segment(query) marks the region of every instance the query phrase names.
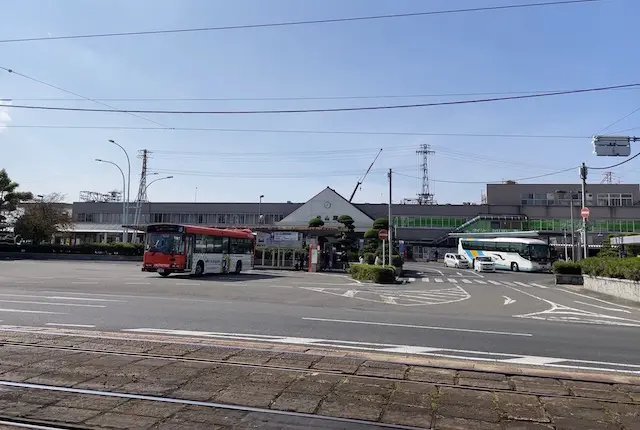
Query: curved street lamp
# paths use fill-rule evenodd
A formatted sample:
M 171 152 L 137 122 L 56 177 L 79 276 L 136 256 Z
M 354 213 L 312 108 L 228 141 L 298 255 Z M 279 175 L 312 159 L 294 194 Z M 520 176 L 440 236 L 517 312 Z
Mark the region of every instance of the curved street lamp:
M 127 161 L 128 171 L 127 176 L 126 199 L 126 203 L 125 220 L 122 224 L 127 224 L 129 220 L 128 221 L 129 215 L 130 198 L 131 176 L 131 169 L 130 158 L 125 148 L 114 140 L 110 139 L 109 138 L 109 142 L 119 147 L 124 153 L 126 157 Z M 129 229 L 125 228 L 125 232 Z M 123 188 L 123 194 L 125 191 Z
M 116 167 L 120 172 L 122 176 L 123 186 L 123 202 L 122 215 L 123 219 L 122 225 L 123 229 L 122 238 L 123 242 L 127 242 L 127 231 L 125 226 L 126 222 L 126 205 L 127 203 L 124 195 L 126 192 L 126 180 L 124 172 L 120 167 L 120 166 L 115 163 L 111 161 L 99 159 L 95 159 L 95 161 L 103 163 L 110 164 Z
M 147 189 L 154 183 L 162 180 L 171 179 L 173 178 L 172 174 L 171 176 L 162 177 L 154 180 L 148 183 L 145 188 L 144 190 L 144 194 L 146 195 Z M 148 220 L 147 224 L 151 224 L 151 203 L 147 198 L 148 210 Z

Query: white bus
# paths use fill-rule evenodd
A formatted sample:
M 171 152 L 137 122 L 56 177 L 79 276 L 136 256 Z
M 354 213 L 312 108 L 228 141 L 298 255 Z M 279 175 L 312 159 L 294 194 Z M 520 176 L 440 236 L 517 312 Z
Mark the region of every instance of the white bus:
M 496 269 L 503 270 L 535 272 L 544 271 L 551 271 L 551 262 L 550 247 L 545 241 L 537 239 L 515 238 L 489 238 L 485 239 L 475 238 L 460 238 L 458 246 L 458 253 L 468 259 L 472 267 L 475 258 L 479 256 L 486 256 L 491 257 L 495 264 Z

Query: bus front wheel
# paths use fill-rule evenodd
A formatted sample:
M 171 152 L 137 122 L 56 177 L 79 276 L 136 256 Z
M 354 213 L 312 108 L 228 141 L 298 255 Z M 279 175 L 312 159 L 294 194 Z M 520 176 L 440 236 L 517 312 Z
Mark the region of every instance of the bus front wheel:
M 196 266 L 195 272 L 195 276 L 202 276 L 204 273 L 204 263 L 201 261 L 199 261 Z
M 163 270 L 158 272 L 161 277 L 168 277 L 170 273 L 168 270 Z
M 511 270 L 515 272 L 518 272 L 519 271 L 519 267 L 517 263 L 515 263 L 515 262 L 511 264 Z

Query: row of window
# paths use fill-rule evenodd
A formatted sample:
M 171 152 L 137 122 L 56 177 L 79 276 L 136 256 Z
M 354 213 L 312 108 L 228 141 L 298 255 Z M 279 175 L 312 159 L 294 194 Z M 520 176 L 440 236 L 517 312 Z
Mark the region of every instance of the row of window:
M 434 228 L 458 228 L 471 218 L 459 217 L 422 217 L 418 216 L 414 217 L 405 217 L 400 216 L 396 217 L 393 217 L 393 225 L 399 228 L 415 227 Z
M 251 254 L 253 251 L 253 241 L 250 239 L 240 239 L 215 236 L 195 235 L 195 253 L 215 253 L 220 254 L 224 253 L 237 254 Z
M 487 241 L 474 241 L 472 242 L 463 240 L 462 245 L 463 249 L 470 250 L 484 251 L 505 252 L 512 252 L 524 254 L 528 251 L 529 244 L 519 243 L 491 242 Z
M 569 206 L 571 203 L 571 193 L 557 193 L 552 192 L 548 193 L 526 193 L 521 195 L 521 204 L 524 206 L 546 206 L 550 205 L 557 206 Z M 596 195 L 595 206 L 612 206 L 616 207 L 627 206 L 633 206 L 634 202 L 632 193 L 599 193 Z M 580 207 L 582 199 L 582 192 L 573 193 L 573 204 Z M 593 194 L 587 192 L 585 200 L 588 206 L 593 206 L 594 198 Z
M 143 223 L 147 223 L 150 217 L 152 223 L 171 223 L 194 224 L 221 225 L 257 225 L 259 220 L 258 214 L 198 214 L 176 213 L 150 213 L 141 213 L 139 222 Z M 78 213 L 75 218 L 77 222 L 86 222 L 112 224 L 118 224 L 122 223 L 122 213 Z M 285 214 L 264 214 L 261 219 L 261 223 L 266 224 L 272 224 L 285 218 Z M 134 223 L 134 215 L 132 210 L 128 217 L 128 223 Z

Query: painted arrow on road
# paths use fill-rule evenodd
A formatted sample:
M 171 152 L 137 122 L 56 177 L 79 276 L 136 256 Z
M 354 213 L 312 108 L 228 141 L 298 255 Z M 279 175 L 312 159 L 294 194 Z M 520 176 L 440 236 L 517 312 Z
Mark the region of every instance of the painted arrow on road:
M 515 302 L 517 300 L 514 300 L 506 296 L 503 296 L 503 297 L 505 300 L 504 305 L 508 305 Z

